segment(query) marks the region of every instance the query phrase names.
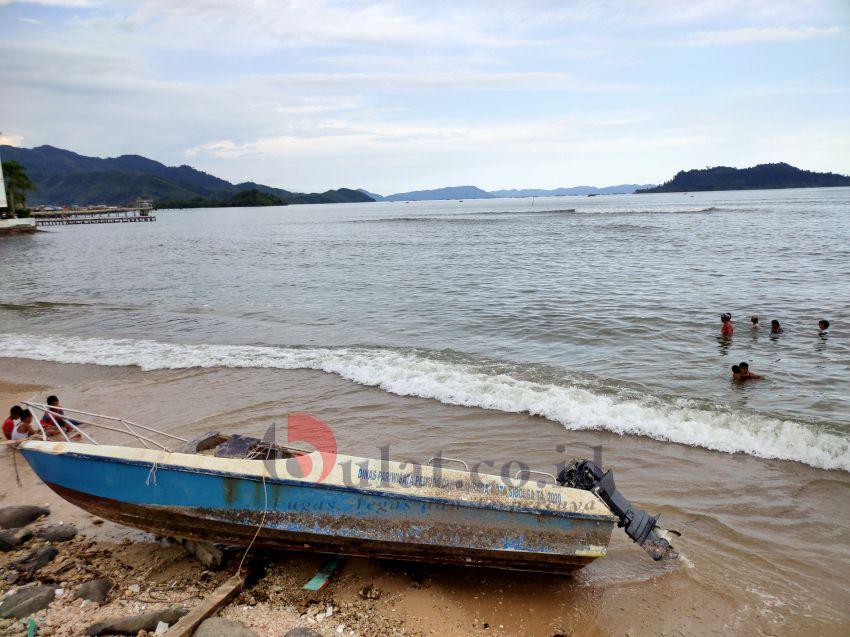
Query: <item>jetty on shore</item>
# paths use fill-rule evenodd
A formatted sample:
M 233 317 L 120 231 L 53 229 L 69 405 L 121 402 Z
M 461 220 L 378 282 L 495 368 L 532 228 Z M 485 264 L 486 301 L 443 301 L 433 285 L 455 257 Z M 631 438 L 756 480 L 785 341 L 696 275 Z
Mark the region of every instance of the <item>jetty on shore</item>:
M 136 206 L 126 207 L 99 207 L 87 209 L 36 210 L 32 214 L 37 226 L 72 225 L 103 223 L 117 223 L 150 222 L 155 221 L 156 217 L 152 214 L 153 208 L 149 201 L 141 201 Z

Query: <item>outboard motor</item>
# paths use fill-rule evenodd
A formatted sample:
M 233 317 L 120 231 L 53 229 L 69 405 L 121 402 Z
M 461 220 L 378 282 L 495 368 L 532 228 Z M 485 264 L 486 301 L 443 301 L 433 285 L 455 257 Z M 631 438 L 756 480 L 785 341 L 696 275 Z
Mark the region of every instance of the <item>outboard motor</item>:
M 590 460 L 575 459 L 558 475 L 557 482 L 562 486 L 591 491 L 599 497 L 619 519 L 618 527 L 625 528 L 626 534 L 643 548 L 655 561 L 678 558 L 678 553 L 664 536 L 669 532 L 657 526 L 658 516 L 653 517 L 643 510 L 635 508 L 615 487 L 613 471 L 603 473 L 602 469 Z M 678 535 L 676 531 L 669 531 Z

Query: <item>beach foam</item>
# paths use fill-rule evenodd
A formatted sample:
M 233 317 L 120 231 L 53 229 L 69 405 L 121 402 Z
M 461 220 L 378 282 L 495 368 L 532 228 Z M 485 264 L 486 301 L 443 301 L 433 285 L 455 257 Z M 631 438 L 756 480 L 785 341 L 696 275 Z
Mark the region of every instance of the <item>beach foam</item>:
M 378 387 L 393 394 L 434 399 L 444 403 L 541 416 L 562 424 L 569 430 L 601 429 L 620 434 L 639 435 L 729 453 L 740 452 L 763 458 L 790 460 L 821 468 L 850 471 L 850 441 L 840 434 L 820 430 L 816 425 L 759 414 L 708 407 L 685 399 L 670 402 L 651 396 L 594 391 L 586 381 L 547 383 L 523 379 L 520 374 L 499 373 L 497 367 L 467 358 L 423 350 L 368 347 L 277 347 L 222 345 L 184 345 L 145 340 L 113 339 L 89 339 L 0 333 L 0 356 L 70 363 L 116 366 L 137 366 L 144 370 L 227 367 L 234 368 L 311 369 L 334 374 L 359 384 Z

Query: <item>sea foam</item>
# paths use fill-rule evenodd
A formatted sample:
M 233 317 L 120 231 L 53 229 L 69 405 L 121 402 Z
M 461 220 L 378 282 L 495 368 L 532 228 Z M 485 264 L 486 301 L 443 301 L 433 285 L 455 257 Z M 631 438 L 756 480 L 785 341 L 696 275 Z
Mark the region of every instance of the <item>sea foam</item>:
M 113 366 L 137 366 L 144 370 L 228 367 L 233 368 L 311 369 L 333 374 L 360 384 L 378 387 L 393 394 L 434 399 L 443 403 L 542 416 L 573 430 L 605 430 L 620 434 L 637 435 L 729 453 L 744 453 L 763 458 L 790 460 L 821 468 L 850 471 L 850 439 L 837 433 L 820 430 L 816 425 L 754 413 L 740 412 L 722 408 L 710 409 L 688 400 L 669 402 L 653 397 L 597 392 L 586 382 L 539 383 L 489 369 L 472 361 L 455 360 L 423 350 L 364 347 L 277 347 L 203 344 L 199 345 L 173 344 L 148 340 L 106 339 L 0 334 L 0 356 L 59 362 Z

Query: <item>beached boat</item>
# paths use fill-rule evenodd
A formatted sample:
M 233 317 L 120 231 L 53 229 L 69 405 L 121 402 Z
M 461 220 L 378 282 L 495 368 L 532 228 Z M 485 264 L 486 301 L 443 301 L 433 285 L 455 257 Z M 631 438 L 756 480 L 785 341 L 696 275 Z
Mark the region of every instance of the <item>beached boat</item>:
M 486 566 L 536 571 L 569 572 L 605 555 L 613 527 L 620 519 L 597 492 L 560 485 L 551 475 L 552 485 L 529 480 L 529 471 L 510 479 L 433 465 L 421 465 L 338 455 L 329 469 L 322 454 L 236 435 L 226 436 L 213 432 L 191 442 L 168 435 L 182 444 L 173 450 L 155 440 L 150 427 L 141 435 L 134 424 L 119 420 L 147 448 L 62 441 L 29 440 L 18 447 L 37 475 L 60 496 L 97 516 L 154 533 L 233 545 Z M 648 516 L 649 529 L 655 529 L 655 519 Z

